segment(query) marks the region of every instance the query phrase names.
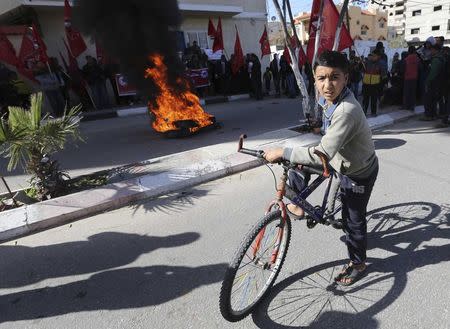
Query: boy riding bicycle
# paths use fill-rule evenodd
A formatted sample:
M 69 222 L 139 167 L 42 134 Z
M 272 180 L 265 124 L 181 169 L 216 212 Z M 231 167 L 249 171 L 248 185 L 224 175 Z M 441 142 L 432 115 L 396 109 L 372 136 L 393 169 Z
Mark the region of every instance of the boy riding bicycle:
M 347 87 L 349 63 L 345 55 L 334 51 L 324 51 L 318 58 L 314 66 L 315 85 L 321 97 L 318 101 L 323 110 L 323 124 L 322 129 L 325 133 L 318 146 L 312 147 L 277 148 L 265 151 L 264 158 L 270 162 L 276 162 L 282 158 L 296 164 L 321 167 L 320 158 L 313 153 L 315 149 L 326 155 L 331 166 L 342 176 L 341 189 L 343 227 L 346 234 L 346 241 L 350 262 L 335 279 L 337 283 L 346 286 L 352 284 L 362 277 L 366 269 L 367 231 L 366 212 L 367 206 L 378 172 L 378 161 L 372 139 L 372 133 L 361 106 Z M 289 175 L 290 184 L 295 190 L 307 183 L 308 177 L 301 173 Z M 287 207 L 290 217 L 300 218 L 305 214 L 301 208 L 290 203 Z

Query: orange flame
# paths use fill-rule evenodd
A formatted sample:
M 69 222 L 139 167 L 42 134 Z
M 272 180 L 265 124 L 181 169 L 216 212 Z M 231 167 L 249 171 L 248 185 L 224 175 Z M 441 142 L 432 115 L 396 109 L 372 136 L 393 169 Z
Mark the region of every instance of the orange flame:
M 174 123 L 178 121 L 189 120 L 195 121 L 197 127 L 189 128 L 190 132 L 195 132 L 202 128 L 214 124 L 214 117 L 204 111 L 200 104 L 199 98 L 190 91 L 186 91 L 180 94 L 175 93 L 168 83 L 167 74 L 167 68 L 163 61 L 163 57 L 159 55 L 153 55 L 149 57 L 156 67 L 146 69 L 145 74 L 145 78 L 149 78 L 153 79 L 160 89 L 160 93 L 155 101 L 156 105 L 149 102 L 148 107 L 155 117 L 152 127 L 159 132 L 166 132 L 180 129 Z M 182 81 L 180 77 L 178 82 L 187 85 L 187 81 Z

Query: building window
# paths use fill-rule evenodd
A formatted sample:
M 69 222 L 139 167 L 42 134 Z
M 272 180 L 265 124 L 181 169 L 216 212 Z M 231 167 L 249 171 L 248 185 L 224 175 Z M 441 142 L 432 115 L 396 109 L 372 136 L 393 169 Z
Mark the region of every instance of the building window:
M 396 10 L 395 13 L 395 15 L 403 15 L 404 11 L 402 10 Z
M 412 16 L 420 16 L 421 14 L 421 10 L 414 10 L 416 11 L 412 11 Z
M 196 41 L 199 47 L 203 49 L 208 48 L 209 48 L 208 43 L 208 41 L 207 32 L 187 32 L 187 41 L 191 46 L 195 40 Z
M 380 28 L 384 28 L 385 26 L 384 22 L 380 22 L 379 25 Z
M 358 21 L 357 19 L 356 24 L 359 25 L 360 23 L 359 19 Z
M 440 28 L 439 24 L 438 26 L 432 26 L 432 31 L 436 31 L 440 29 Z
M 411 34 L 419 34 L 420 28 L 413 28 L 415 29 L 411 29 Z
M 389 16 L 393 16 L 393 15 L 392 11 L 390 14 L 389 12 Z
M 367 35 L 367 32 L 369 28 L 365 25 L 362 25 L 361 28 L 361 35 L 365 35 L 363 36 Z
M 447 31 L 450 31 L 450 20 L 449 18 L 448 23 Z
M 435 6 L 433 9 L 433 11 L 438 11 L 442 10 L 442 5 L 438 6 Z

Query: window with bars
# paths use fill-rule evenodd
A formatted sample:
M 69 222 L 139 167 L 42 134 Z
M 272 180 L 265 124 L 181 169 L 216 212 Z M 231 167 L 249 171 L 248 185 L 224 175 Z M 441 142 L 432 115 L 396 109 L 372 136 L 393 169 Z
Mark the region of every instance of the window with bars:
M 208 38 L 207 33 L 206 31 L 188 31 L 190 32 L 186 32 L 187 37 L 187 41 L 191 46 L 195 40 L 196 41 L 199 47 L 203 49 L 208 48 L 209 48 L 208 42 Z

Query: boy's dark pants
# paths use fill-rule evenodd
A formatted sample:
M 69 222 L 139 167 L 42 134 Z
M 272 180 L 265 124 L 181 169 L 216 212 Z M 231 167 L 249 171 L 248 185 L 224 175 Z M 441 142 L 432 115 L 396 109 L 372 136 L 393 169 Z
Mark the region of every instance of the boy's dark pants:
M 366 258 L 367 242 L 367 223 L 366 219 L 367 205 L 371 195 L 372 190 L 378 174 L 378 166 L 370 176 L 364 179 L 353 179 L 349 180 L 344 177 L 341 182 L 342 218 L 343 218 L 344 230 L 346 234 L 346 241 L 349 257 L 353 264 L 357 265 L 365 262 Z M 297 193 L 309 184 L 310 175 L 302 171 L 294 170 L 290 170 L 288 174 L 289 176 L 289 184 L 294 190 Z
M 357 265 L 365 262 L 366 258 L 367 242 L 367 223 L 366 219 L 367 205 L 371 195 L 372 190 L 378 174 L 378 166 L 369 177 L 364 179 L 356 179 L 352 178 L 354 184 L 342 184 L 341 190 L 342 192 L 342 215 L 344 226 L 344 230 L 346 234 L 346 241 L 349 257 L 353 264 Z

